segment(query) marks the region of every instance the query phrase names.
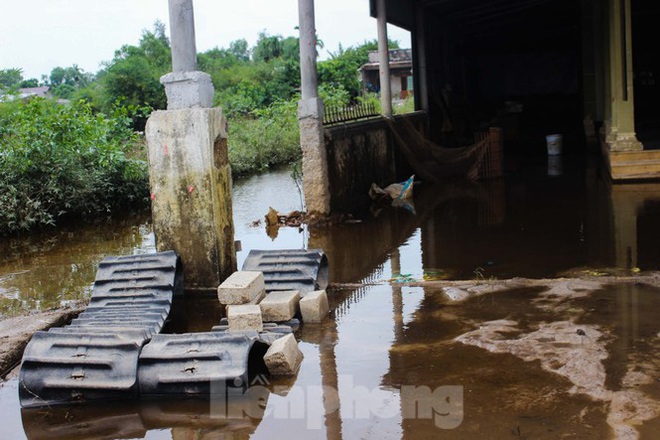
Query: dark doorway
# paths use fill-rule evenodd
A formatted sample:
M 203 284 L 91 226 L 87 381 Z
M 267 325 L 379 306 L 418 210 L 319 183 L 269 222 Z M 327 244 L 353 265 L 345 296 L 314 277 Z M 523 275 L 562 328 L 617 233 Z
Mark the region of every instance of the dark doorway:
M 632 12 L 632 35 L 635 109 L 635 126 L 638 138 L 644 145 L 644 149 L 660 149 L 660 56 L 658 56 L 658 47 L 657 28 L 660 17 L 660 3 L 656 0 L 631 0 Z

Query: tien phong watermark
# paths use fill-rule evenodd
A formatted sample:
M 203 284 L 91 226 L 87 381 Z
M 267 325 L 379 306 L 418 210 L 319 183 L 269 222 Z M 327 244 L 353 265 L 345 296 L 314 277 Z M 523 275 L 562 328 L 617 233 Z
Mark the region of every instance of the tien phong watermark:
M 246 388 L 240 379 L 232 382 L 218 381 L 211 384 L 211 416 L 216 418 L 231 419 L 240 419 L 246 417 L 259 419 L 267 417 L 283 420 L 305 420 L 308 429 L 321 429 L 324 425 L 325 417 L 339 411 L 342 419 L 368 419 L 373 417 L 385 419 L 399 417 L 405 420 L 431 420 L 438 429 L 454 429 L 462 424 L 464 412 L 464 387 L 459 385 L 447 385 L 436 387 L 404 385 L 397 389 L 397 398 L 393 400 L 393 390 L 376 387 L 371 389 L 365 386 L 355 385 L 351 376 L 339 376 L 337 388 L 323 385 L 293 386 L 282 386 L 270 384 L 265 377 L 258 376 Z M 273 394 L 287 397 L 275 405 L 268 405 L 269 397 Z

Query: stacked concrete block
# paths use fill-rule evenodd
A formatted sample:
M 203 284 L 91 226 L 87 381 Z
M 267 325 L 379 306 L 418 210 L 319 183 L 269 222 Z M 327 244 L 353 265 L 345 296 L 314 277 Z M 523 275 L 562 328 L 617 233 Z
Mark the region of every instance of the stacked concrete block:
M 251 271 L 237 271 L 227 278 L 218 288 L 218 299 L 221 304 L 226 305 L 255 304 L 265 295 L 264 273 Z
M 259 332 L 263 331 L 263 323 L 261 310 L 259 305 L 253 305 L 231 305 L 227 306 L 227 313 L 229 332 L 240 331 L 248 331 L 250 330 Z
M 275 376 L 290 376 L 296 374 L 304 357 L 293 334 L 289 334 L 274 341 L 264 356 L 264 361 L 270 373 Z
M 259 304 L 260 305 L 264 321 L 271 322 L 282 322 L 291 320 L 295 316 L 299 309 L 300 293 L 296 290 L 290 291 L 277 291 L 269 293 Z
M 301 299 L 299 304 L 302 316 L 303 322 L 308 323 L 320 323 L 328 316 L 329 310 L 329 304 L 326 292 L 325 290 L 319 290 L 307 294 Z

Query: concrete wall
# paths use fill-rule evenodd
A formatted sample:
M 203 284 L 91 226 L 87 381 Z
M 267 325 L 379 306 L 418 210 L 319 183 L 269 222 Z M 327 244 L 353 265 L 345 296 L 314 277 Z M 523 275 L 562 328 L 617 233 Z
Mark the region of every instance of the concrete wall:
M 399 152 L 395 142 L 389 132 L 387 122 L 381 118 L 327 127 L 324 129 L 329 174 L 332 213 L 352 213 L 359 216 L 367 211 L 371 203 L 368 193 L 372 183 L 383 186 L 404 180 L 411 174 L 409 167 Z M 396 116 L 393 122 L 398 123 L 404 118 L 411 119 L 421 130 L 426 124 L 426 117 L 424 113 Z

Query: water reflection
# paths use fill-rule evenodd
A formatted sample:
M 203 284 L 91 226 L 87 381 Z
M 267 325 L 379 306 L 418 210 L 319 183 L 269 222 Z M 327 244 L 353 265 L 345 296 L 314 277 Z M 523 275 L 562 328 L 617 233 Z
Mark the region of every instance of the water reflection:
M 271 206 L 281 212 L 300 209 L 296 186 L 285 170 L 235 183 L 236 238 L 243 242 L 239 265 L 251 248 L 324 248 L 330 260 L 331 282 L 337 286 L 330 297 L 333 318 L 322 325 L 304 325 L 297 333 L 305 359 L 297 378 L 269 382 L 261 414 L 229 420 L 215 417 L 207 400 L 137 402 L 19 412 L 15 380 L 0 389 L 0 406 L 8 419 L 0 427 L 0 438 L 177 438 L 279 438 L 287 436 L 336 439 L 349 438 L 433 438 L 440 434 L 449 438 L 507 438 L 608 437 L 607 403 L 569 392 L 571 383 L 511 354 L 497 353 L 455 343 L 452 339 L 488 320 L 513 319 L 525 330 L 544 322 L 568 319 L 561 313 L 530 307 L 543 288 L 485 295 L 460 305 L 450 304 L 438 290 L 381 282 L 390 279 L 458 278 L 487 279 L 516 276 L 543 277 L 578 268 L 657 269 L 660 263 L 660 242 L 656 231 L 660 209 L 660 184 L 611 185 L 592 167 L 564 161 L 562 175 L 548 176 L 545 160 L 520 163 L 519 170 L 505 179 L 479 183 L 465 182 L 415 188 L 415 214 L 402 209 L 382 209 L 375 218 L 358 223 L 335 225 L 330 230 L 282 228 L 274 241 L 267 237 L 264 224 L 254 225 Z M 6 303 L 35 308 L 84 296 L 94 276 L 96 264 L 105 254 L 153 251 L 148 220 L 135 218 L 113 230 L 110 224 L 91 228 L 89 232 L 65 232 L 4 243 L 0 284 Z M 658 326 L 654 312 L 660 305 L 660 293 L 654 288 L 629 284 L 570 301 L 571 314 L 580 311 L 579 325 L 597 325 L 608 333 L 608 386 L 614 390 L 623 386 L 626 372 L 637 367 L 657 377 Z M 408 417 L 405 410 L 416 402 L 408 387 L 436 388 L 457 385 L 463 387 L 465 414 L 460 427 L 440 432 L 433 419 Z M 168 331 L 205 331 L 218 321 L 221 311 L 207 298 L 187 301 Z M 641 433 L 651 439 L 660 426 L 657 418 L 642 424 Z M 660 396 L 657 381 L 641 388 L 658 402 Z M 338 283 L 365 283 L 359 289 Z
M 604 268 L 609 271 L 638 269 L 651 270 L 660 267 L 660 235 L 656 231 L 660 218 L 660 183 L 612 185 L 607 177 L 600 174 L 599 164 L 563 158 L 563 174 L 550 176 L 545 173 L 546 159 L 529 159 L 511 165 L 516 170 L 503 179 L 480 182 L 457 182 L 434 186 L 421 185 L 415 188 L 415 214 L 404 209 L 376 207 L 373 218 L 357 223 L 336 225 L 328 229 L 281 227 L 275 240 L 268 237 L 263 219 L 270 206 L 283 213 L 300 209 L 301 204 L 297 186 L 286 169 L 238 181 L 234 184 L 234 208 L 236 239 L 243 243 L 237 256 L 239 268 L 251 249 L 323 248 L 329 257 L 331 283 L 348 283 L 363 279 L 378 280 L 384 278 L 377 270 L 395 250 L 411 246 L 415 250 L 404 257 L 403 274 L 418 279 L 457 279 L 525 277 L 552 277 L 562 273 Z M 0 315 L 7 316 L 64 305 L 88 297 L 98 262 L 106 255 L 154 252 L 154 239 L 147 214 L 121 220 L 0 241 Z M 421 267 L 410 262 L 421 254 Z
M 59 230 L 34 234 L 23 237 L 0 240 L 0 316 L 13 316 L 35 310 L 44 310 L 49 308 L 65 306 L 69 303 L 86 299 L 91 292 L 91 286 L 99 262 L 107 255 L 135 254 L 155 251 L 155 245 L 148 213 L 125 218 L 100 221 L 94 224 L 68 226 Z

